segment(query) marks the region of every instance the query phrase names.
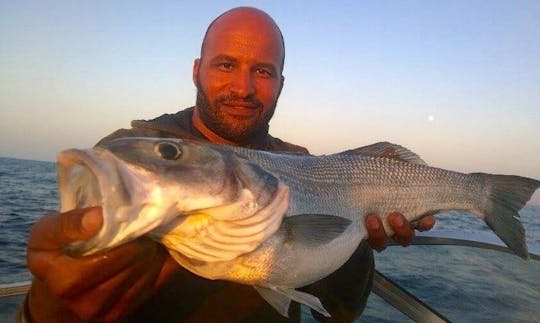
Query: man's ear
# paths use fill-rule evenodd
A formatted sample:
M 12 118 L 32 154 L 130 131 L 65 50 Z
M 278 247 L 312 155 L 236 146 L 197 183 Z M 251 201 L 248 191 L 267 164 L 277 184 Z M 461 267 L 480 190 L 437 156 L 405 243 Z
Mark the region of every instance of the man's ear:
M 282 74 L 280 78 L 281 83 L 280 81 L 280 86 L 277 97 L 279 98 L 280 95 L 284 85 L 285 78 Z
M 193 69 L 192 74 L 193 82 L 197 87 L 197 82 L 199 73 L 200 63 L 200 58 L 196 58 L 194 61 Z

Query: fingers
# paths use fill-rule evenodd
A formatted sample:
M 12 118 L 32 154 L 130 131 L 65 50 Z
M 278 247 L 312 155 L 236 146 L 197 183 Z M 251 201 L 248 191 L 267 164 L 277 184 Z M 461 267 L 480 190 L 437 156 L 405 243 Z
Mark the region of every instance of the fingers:
M 386 248 L 387 240 L 388 239 L 383 227 L 382 220 L 377 215 L 373 214 L 368 214 L 365 218 L 365 225 L 368 232 L 368 241 L 371 247 L 377 251 L 381 251 Z
M 57 268 L 61 269 L 70 268 L 66 262 L 70 258 L 64 255 L 64 247 L 68 244 L 75 241 L 87 240 L 96 234 L 101 227 L 103 221 L 100 208 L 87 208 L 85 209 L 78 209 L 63 213 L 47 215 L 41 218 L 32 228 L 28 239 L 27 262 L 29 270 L 38 278 L 43 279 L 53 270 Z M 65 260 L 59 262 L 56 260 Z
M 69 297 L 80 293 L 97 285 L 109 279 L 117 274 L 153 252 L 156 243 L 146 238 L 141 238 L 128 243 L 103 253 L 82 257 L 75 258 L 64 254 L 61 249 L 52 251 L 48 250 L 28 249 L 27 257 L 28 259 L 28 267 L 33 274 L 40 279 L 47 281 L 53 293 L 59 297 Z
M 423 231 L 431 230 L 434 226 L 436 221 L 435 217 L 433 215 L 429 215 L 427 216 L 426 216 L 419 221 L 415 228 L 416 230 Z
M 155 243 L 145 252 L 145 256 L 137 260 L 134 260 L 130 266 L 125 268 L 94 287 L 86 290 L 82 294 L 69 298 L 70 308 L 82 318 L 87 319 L 98 317 L 106 318 L 105 321 L 115 321 L 129 309 L 134 303 L 136 298 L 138 300 L 146 299 L 151 292 L 151 286 L 157 278 L 166 256 L 164 249 Z
M 435 217 L 432 215 L 424 216 L 414 227 L 401 213 L 395 212 L 389 214 L 386 220 L 391 229 L 394 231 L 393 239 L 401 245 L 404 246 L 408 246 L 412 241 L 415 236 L 414 228 L 420 231 L 430 230 L 435 225 Z M 378 251 L 383 251 L 386 247 L 388 238 L 384 230 L 381 218 L 374 214 L 368 214 L 365 218 L 365 225 L 368 232 L 368 240 L 371 247 Z
M 100 208 L 88 208 L 44 216 L 32 227 L 27 254 L 28 267 L 36 278 L 36 286 L 28 304 L 50 303 L 55 314 L 68 314 L 90 319 L 98 317 L 114 321 L 138 304 L 154 290 L 158 280 L 161 285 L 178 267 L 167 261 L 168 257 L 164 248 L 148 238 L 140 238 L 101 253 L 80 257 L 72 257 L 64 252 L 65 246 L 75 241 L 88 240 L 97 234 L 104 223 Z M 36 313 L 43 310 L 40 306 L 30 309 Z
M 167 259 L 172 260 L 165 249 L 156 245 L 158 249 L 154 256 L 150 261 L 146 267 L 141 267 L 143 273 L 139 279 L 133 280 L 130 283 L 129 287 L 121 294 L 111 300 L 114 305 L 104 312 L 99 316 L 106 322 L 117 322 L 120 317 L 124 316 L 131 311 L 136 308 L 150 297 L 155 290 L 153 287 L 159 279 L 161 274 L 167 265 Z
M 39 295 L 34 295 L 34 299 L 43 299 L 47 293 L 53 302 L 82 319 L 102 318 L 106 321 L 116 321 L 121 316 L 133 309 L 151 295 L 158 280 L 160 284 L 164 283 L 178 267 L 174 267 L 167 261 L 169 257 L 164 248 L 147 238 L 140 238 L 101 255 L 73 258 L 68 256 L 56 257 L 49 268 L 51 274 L 42 279 L 46 290 Z
M 109 280 L 113 277 L 150 257 L 156 252 L 157 244 L 147 238 L 141 238 L 130 242 L 104 253 L 85 257 L 73 258 L 65 255 L 56 258 L 45 275 L 47 281 L 54 282 L 51 286 L 54 290 L 55 294 L 59 296 L 68 297 L 82 293 Z
M 394 232 L 394 240 L 400 244 L 400 245 L 405 246 L 409 245 L 414 237 L 414 230 L 412 229 L 410 224 L 402 214 L 395 212 L 388 215 L 387 221 Z
M 156 280 L 153 285 L 152 289 L 153 291 L 157 291 L 160 287 L 172 277 L 174 273 L 178 272 L 181 268 L 177 261 L 176 261 L 170 256 L 168 252 L 167 253 L 166 258 L 159 274 Z
M 91 207 L 93 208 L 77 209 L 63 213 L 47 215 L 43 217 L 32 227 L 29 238 L 28 244 L 28 248 L 34 249 L 45 250 L 63 249 L 68 244 L 77 241 L 88 240 L 96 234 L 102 226 L 103 220 L 101 208 L 97 207 Z

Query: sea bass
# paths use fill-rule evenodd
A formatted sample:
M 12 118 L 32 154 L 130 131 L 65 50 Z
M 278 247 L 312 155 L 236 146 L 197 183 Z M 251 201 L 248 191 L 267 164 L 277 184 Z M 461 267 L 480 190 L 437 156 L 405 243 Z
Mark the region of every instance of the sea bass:
M 101 206 L 104 214 L 103 228 L 94 238 L 70 245 L 68 251 L 77 255 L 87 255 L 127 242 L 145 234 L 164 244 L 174 259 L 187 269 L 205 278 L 229 280 L 254 286 L 265 299 L 286 317 L 291 299 L 305 304 L 325 315 L 330 316 L 316 297 L 295 289 L 325 278 L 344 264 L 367 235 L 362 218 L 369 213 L 380 214 L 388 234 L 392 233 L 384 216 L 397 210 L 411 222 L 426 215 L 451 210 L 467 211 L 482 219 L 519 257 L 528 258 L 524 228 L 517 219 L 518 213 L 540 184 L 537 180 L 516 176 L 476 173 L 464 174 L 427 166 L 418 155 L 400 146 L 384 142 L 327 156 L 313 156 L 273 153 L 179 139 L 161 138 L 122 138 L 107 142 L 88 150 L 67 149 L 58 156 L 58 180 L 62 211 L 91 206 Z

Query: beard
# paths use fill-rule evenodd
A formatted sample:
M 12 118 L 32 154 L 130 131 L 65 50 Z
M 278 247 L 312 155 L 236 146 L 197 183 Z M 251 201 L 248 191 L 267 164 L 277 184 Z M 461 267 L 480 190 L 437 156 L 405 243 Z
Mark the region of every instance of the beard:
M 274 113 L 277 102 L 277 97 L 268 111 L 264 112 L 263 105 L 257 98 L 252 95 L 247 97 L 240 97 L 231 93 L 218 96 L 213 102 L 209 100 L 201 85 L 200 81 L 197 77 L 196 84 L 197 91 L 196 104 L 202 121 L 208 128 L 221 137 L 234 142 L 241 143 L 249 143 L 267 135 L 269 127 L 269 123 Z M 242 101 L 251 105 L 255 106 L 262 112 L 255 121 L 241 117 L 233 118 L 227 113 L 225 105 L 232 105 L 231 102 L 237 102 Z

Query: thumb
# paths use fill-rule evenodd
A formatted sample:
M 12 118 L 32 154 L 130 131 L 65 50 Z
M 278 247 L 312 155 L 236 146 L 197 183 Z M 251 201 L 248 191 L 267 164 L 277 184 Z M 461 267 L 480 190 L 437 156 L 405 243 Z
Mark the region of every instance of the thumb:
M 29 249 L 49 250 L 62 248 L 71 243 L 77 241 L 82 241 L 87 240 L 94 236 L 100 230 L 103 223 L 103 219 L 102 212 L 100 207 L 90 207 L 92 208 L 76 209 L 62 213 L 46 215 L 39 220 L 31 229 L 28 244 Z

